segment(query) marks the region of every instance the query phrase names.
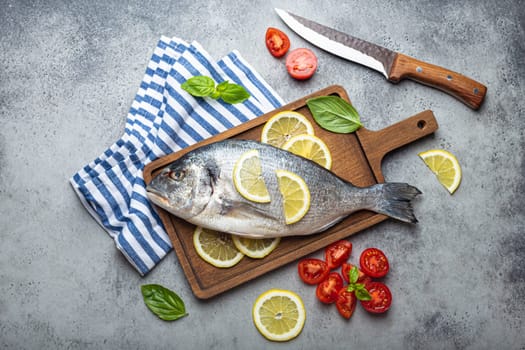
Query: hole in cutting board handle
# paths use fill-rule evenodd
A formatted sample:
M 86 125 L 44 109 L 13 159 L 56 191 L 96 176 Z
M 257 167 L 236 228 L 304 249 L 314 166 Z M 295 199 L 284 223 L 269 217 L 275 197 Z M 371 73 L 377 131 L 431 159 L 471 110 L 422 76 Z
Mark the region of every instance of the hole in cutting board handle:
M 426 127 L 427 124 L 425 120 L 419 120 L 417 123 L 417 127 L 422 130 Z

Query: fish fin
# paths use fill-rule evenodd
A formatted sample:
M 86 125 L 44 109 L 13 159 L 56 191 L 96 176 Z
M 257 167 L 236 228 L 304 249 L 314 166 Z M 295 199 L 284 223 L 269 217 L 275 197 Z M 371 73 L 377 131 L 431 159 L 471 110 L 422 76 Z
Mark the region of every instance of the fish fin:
M 413 223 L 417 223 L 418 221 L 414 214 L 411 202 L 415 197 L 421 193 L 417 188 L 405 183 L 383 183 L 375 186 L 381 194 L 375 204 L 371 209 L 377 212 L 399 220 L 404 222 Z
M 211 185 L 214 186 L 216 185 L 220 175 L 220 169 L 218 165 L 214 162 L 212 161 L 208 161 L 210 162 L 206 163 L 206 167 L 208 174 L 210 178 Z
M 256 216 L 268 218 L 273 219 L 279 219 L 275 218 L 266 211 L 256 206 L 249 203 L 238 201 L 231 200 L 227 199 L 223 199 L 221 203 L 221 207 L 220 214 L 224 216 L 243 218 Z

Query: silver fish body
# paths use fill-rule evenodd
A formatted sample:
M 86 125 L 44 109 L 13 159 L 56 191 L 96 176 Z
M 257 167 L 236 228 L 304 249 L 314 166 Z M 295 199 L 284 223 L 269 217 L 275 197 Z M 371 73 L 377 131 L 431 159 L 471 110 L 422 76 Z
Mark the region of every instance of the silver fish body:
M 147 185 L 147 197 L 154 203 L 169 212 L 193 224 L 215 230 L 253 238 L 265 238 L 314 234 L 325 230 L 340 221 L 353 212 L 364 209 L 375 211 L 406 222 L 417 222 L 412 209 L 411 200 L 421 192 L 414 187 L 401 183 L 385 183 L 363 188 L 354 186 L 316 163 L 288 152 L 269 145 L 247 140 L 226 140 L 201 147 L 188 153 L 167 166 Z M 253 149 L 258 150 L 262 171 L 262 175 L 271 198 L 270 203 L 256 203 L 246 199 L 237 192 L 232 179 L 235 164 L 242 154 Z M 279 169 L 287 170 L 300 176 L 308 186 L 310 193 L 310 209 L 300 221 L 289 225 L 285 223 L 282 195 L 279 190 L 276 172 Z

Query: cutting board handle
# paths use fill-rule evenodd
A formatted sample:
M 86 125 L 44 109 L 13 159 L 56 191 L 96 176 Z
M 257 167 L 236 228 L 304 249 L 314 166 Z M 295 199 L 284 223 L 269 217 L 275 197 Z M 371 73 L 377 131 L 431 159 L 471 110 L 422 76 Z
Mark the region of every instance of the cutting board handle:
M 438 124 L 431 110 L 427 110 L 378 131 L 373 131 L 362 128 L 357 131 L 358 137 L 364 151 L 377 181 L 381 183 L 385 181 L 382 173 L 381 166 L 382 161 L 385 155 L 390 152 L 435 132 L 438 128 Z

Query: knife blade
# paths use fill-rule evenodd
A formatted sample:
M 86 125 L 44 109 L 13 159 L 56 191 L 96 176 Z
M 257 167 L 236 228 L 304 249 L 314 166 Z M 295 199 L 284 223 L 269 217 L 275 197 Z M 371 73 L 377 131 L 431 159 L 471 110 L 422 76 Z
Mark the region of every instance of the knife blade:
M 285 24 L 300 36 L 314 45 L 335 55 L 371 68 L 382 73 L 391 83 L 397 83 L 405 79 L 409 79 L 438 89 L 451 95 L 476 111 L 481 105 L 487 92 L 486 86 L 470 78 L 442 67 L 399 53 L 339 31 L 278 8 L 274 9 Z

